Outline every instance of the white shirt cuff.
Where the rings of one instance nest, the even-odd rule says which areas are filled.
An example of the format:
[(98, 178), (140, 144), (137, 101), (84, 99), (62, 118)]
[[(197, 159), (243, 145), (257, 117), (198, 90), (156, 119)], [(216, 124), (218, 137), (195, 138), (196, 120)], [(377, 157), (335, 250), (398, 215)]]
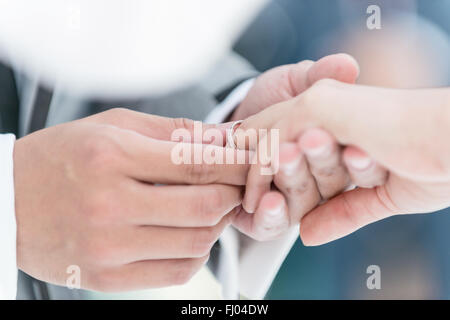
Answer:
[(15, 136), (11, 134), (0, 134), (0, 224), (0, 253), (1, 257), (0, 268), (0, 299), (16, 299), (17, 287), (17, 278), (18, 274), (16, 258), (16, 230), (15, 207), (14, 186), (13, 163), (13, 152), (15, 140)]
[(275, 240), (260, 242), (253, 240), (249, 243), (241, 253), (239, 265), (240, 285), (240, 293), (244, 296), (251, 299), (263, 299), (270, 287), (285, 259), (299, 236), (299, 225), (291, 227), (283, 236)]
[(211, 111), (204, 121), (210, 124), (215, 124), (223, 122), (241, 102), (246, 96), (251, 87), (252, 87), (255, 80), (254, 78), (245, 81), (239, 85), (230, 93), (226, 99), (219, 104), (216, 108)]

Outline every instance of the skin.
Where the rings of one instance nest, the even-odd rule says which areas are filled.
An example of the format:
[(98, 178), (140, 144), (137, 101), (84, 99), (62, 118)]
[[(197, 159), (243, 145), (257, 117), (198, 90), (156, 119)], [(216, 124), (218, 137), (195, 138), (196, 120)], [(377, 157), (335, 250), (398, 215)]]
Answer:
[[(66, 268), (71, 265), (79, 265), (82, 271), (81, 288), (103, 291), (117, 291), (166, 286), (184, 283), (206, 262), (211, 247), (229, 223), (256, 240), (268, 240), (277, 237), (320, 201), (322, 196), (315, 184), (314, 171), (310, 172), (309, 165), (322, 163), (303, 156), (298, 145), (288, 144), (282, 148), (282, 168), (288, 168), (275, 178), (275, 184), (286, 196), (277, 191), (267, 191), (254, 201), (258, 206), (253, 214), (248, 214), (241, 206), (244, 186), (247, 180), (249, 165), (174, 165), (169, 156), (176, 142), (170, 141), (172, 133), (178, 128), (193, 132), (194, 123), (189, 120), (158, 117), (121, 109), (114, 109), (91, 117), (42, 130), (18, 140), (15, 145), (14, 156), (17, 231), (17, 262), (20, 269), (36, 278), (52, 283), (64, 285), (67, 278)], [(333, 55), (315, 63), (308, 61), (273, 69), (261, 75), (233, 116), (233, 120), (253, 114), (276, 103), (288, 100), (303, 92), (319, 79), (330, 77), (353, 83), (358, 73), (357, 65), (351, 57), (344, 55)], [(345, 188), (349, 180), (347, 170), (339, 163), (340, 175), (336, 175), (335, 192)], [(331, 145), (337, 158), (340, 152), (335, 141), (330, 136), (321, 142)], [(223, 141), (194, 141), (198, 144), (212, 143), (214, 148), (223, 148)], [(217, 126), (202, 125), (217, 128), (224, 134), (230, 123)], [(249, 152), (237, 150), (235, 157), (247, 157)], [(371, 177), (369, 173), (363, 180), (369, 184)], [(305, 186), (305, 177), (311, 187)]]
[[(366, 186), (374, 186), (384, 181), (385, 171), (357, 148), (354, 153), (344, 150), (344, 159), (349, 161), (342, 161), (341, 149), (334, 137), (323, 130), (316, 129), (308, 132), (296, 143), (288, 142), (280, 145), (280, 171), (274, 176), (260, 176), (259, 168), (252, 167), (248, 180), (243, 206), (234, 218), (233, 225), (240, 231), (257, 240), (270, 240), (281, 236), (289, 227), (298, 223), (302, 216), (319, 204), (322, 199), (328, 199), (347, 188), (352, 180)], [(233, 115), (232, 120), (245, 119), (275, 104), (290, 100), (306, 91), (320, 79), (330, 78), (349, 83), (354, 83), (359, 75), (359, 66), (351, 56), (344, 54), (335, 54), (323, 58), (315, 62), (307, 60), (296, 64), (286, 65), (269, 70), (257, 78), (253, 87)], [(356, 170), (351, 164), (355, 161), (359, 164), (372, 163), (373, 166)], [(257, 146), (237, 145), (242, 149), (255, 149)], [(278, 190), (272, 190), (271, 185), (272, 181)], [(248, 125), (239, 128), (250, 128)]]
[[(273, 106), (249, 118), (240, 126), (244, 129), (251, 128), (280, 129), (280, 143), (301, 143), (302, 137), (315, 128), (320, 128), (333, 136), (340, 145), (347, 148), (343, 153), (345, 163), (350, 163), (356, 159), (357, 164), (351, 175), (355, 176), (357, 167), (366, 167), (366, 170), (379, 171), (371, 161), (360, 161), (368, 155), (389, 172), (386, 180), (375, 181), (376, 187), (368, 186), (341, 193), (330, 200), (312, 210), (301, 219), (300, 234), (305, 245), (319, 245), (342, 237), (370, 223), (398, 214), (431, 212), (448, 207), (450, 203), (450, 149), (448, 139), (450, 135), (450, 89), (418, 89), (414, 90), (390, 89), (347, 84), (329, 79), (318, 82), (302, 94), (288, 101)], [(250, 170), (249, 175), (257, 175), (258, 164), (254, 164)], [(263, 138), (258, 146), (265, 146)]]
[(170, 134), (177, 128), (193, 129), (193, 122), (188, 120), (163, 118), (120, 109), (114, 109), (95, 116), (42, 130), (18, 140), (14, 152), (17, 232), (17, 262), (20, 269), (38, 279), (64, 286), (68, 275), (65, 270), (71, 265), (78, 265), (81, 270), (81, 288), (102, 291), (117, 291), (167, 286), (185, 283), (204, 265), (208, 258), (211, 247), (229, 223), (235, 208), (242, 202), (242, 189), (248, 169), (248, 165), (174, 165), (170, 158), (170, 152), (176, 142), (170, 142)]

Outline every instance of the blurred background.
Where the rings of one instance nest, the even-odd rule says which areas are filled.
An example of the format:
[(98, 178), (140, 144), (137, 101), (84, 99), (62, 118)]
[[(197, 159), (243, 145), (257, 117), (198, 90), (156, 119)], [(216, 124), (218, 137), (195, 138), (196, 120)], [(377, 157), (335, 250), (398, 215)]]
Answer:
[[(450, 23), (450, 0), (387, 0), (383, 1), (347, 0), (273, 0), (257, 17), (235, 45), (235, 51), (251, 62), (260, 72), (278, 65), (298, 62), (305, 59), (317, 60), (325, 55), (340, 52), (352, 54), (361, 65), (360, 83), (387, 87), (412, 88), (450, 86), (450, 49), (449, 45)], [(283, 265), (266, 298), (271, 299), (430, 299), (450, 299), (450, 208), (436, 214), (399, 216), (366, 227), (347, 237), (319, 247), (306, 247), (298, 240)], [(366, 9), (369, 5), (378, 5), (381, 10), (381, 29), (369, 30), (366, 25), (367, 18)], [(368, 265), (378, 265), (381, 270), (381, 290), (367, 290), (366, 280), (370, 276), (366, 272)]]

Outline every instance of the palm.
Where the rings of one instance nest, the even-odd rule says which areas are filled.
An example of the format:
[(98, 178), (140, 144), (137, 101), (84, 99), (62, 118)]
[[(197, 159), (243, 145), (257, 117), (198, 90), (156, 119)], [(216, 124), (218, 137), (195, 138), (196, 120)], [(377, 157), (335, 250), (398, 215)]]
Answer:
[(388, 181), (385, 187), (388, 195), (396, 209), (403, 213), (422, 213), (434, 211), (442, 209), (449, 205), (448, 196), (450, 193), (450, 188), (447, 183), (432, 182), (416, 181), (412, 179), (401, 177), (391, 173)]
[(289, 71), (292, 67), (292, 65), (286, 65), (284, 66), (274, 68), (264, 73), (256, 79), (255, 83), (248, 93), (245, 99), (242, 101), (240, 106), (233, 115), (232, 120), (244, 119), (272, 105), (289, 99), (295, 96), (295, 95), (290, 87), (289, 78)]

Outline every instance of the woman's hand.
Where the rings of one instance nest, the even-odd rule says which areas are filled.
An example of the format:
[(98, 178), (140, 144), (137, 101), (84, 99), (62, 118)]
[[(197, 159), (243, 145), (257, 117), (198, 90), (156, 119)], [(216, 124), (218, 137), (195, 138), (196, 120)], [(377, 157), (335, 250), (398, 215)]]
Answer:
[[(347, 188), (350, 182), (350, 176), (361, 185), (368, 186), (375, 186), (386, 175), (376, 164), (365, 170), (348, 170), (341, 160), (341, 150), (333, 137), (322, 130), (314, 130), (302, 137), (300, 144), (286, 144), (281, 146), (280, 160), (282, 164), (280, 172), (274, 177), (274, 185), (283, 193), (285, 197), (278, 192), (271, 192), (272, 176), (265, 181), (259, 176), (255, 187), (249, 188), (242, 210), (236, 216), (233, 225), (242, 232), (258, 240), (269, 240), (277, 237), (284, 233), (290, 225), (296, 224), (304, 214), (316, 206), (323, 199), (327, 199)], [(359, 69), (357, 62), (350, 56), (345, 54), (335, 54), (323, 58), (315, 62), (307, 60), (294, 64), (277, 67), (264, 73), (256, 79), (255, 83), (232, 117), (232, 121), (246, 118), (277, 103), (289, 100), (305, 91), (321, 79), (330, 78), (349, 83), (354, 83), (358, 77)], [(360, 166), (372, 161), (356, 149), (347, 158), (351, 159), (355, 158), (355, 164)]]
[[(321, 198), (328, 198), (346, 188), (350, 180), (346, 169), (340, 162), (340, 150), (332, 136), (323, 134), (319, 145), (314, 145), (315, 134), (311, 133), (310, 137), (305, 137), (303, 143), (307, 146), (313, 143), (307, 157), (312, 173), (308, 168), (306, 161), (296, 146), (285, 145), (282, 149), (282, 160), (288, 168), (275, 177), (275, 184), (286, 196), (286, 201), (280, 193), (270, 192), (270, 183), (264, 183), (264, 188), (254, 190), (256, 194), (247, 197), (244, 208), (236, 217), (233, 224), (239, 230), (255, 239), (262, 240), (272, 239), (284, 233), (293, 221), (298, 221), (302, 215), (316, 206)], [(260, 75), (246, 97), (232, 116), (232, 120), (244, 119), (265, 109), (277, 103), (289, 100), (303, 92), (320, 79), (330, 78), (349, 83), (354, 83), (359, 73), (359, 66), (351, 56), (344, 54), (335, 54), (323, 58), (315, 62), (307, 60), (294, 64), (286, 65), (274, 68)], [(331, 153), (323, 155), (315, 155), (316, 148), (323, 144), (328, 149), (323, 151)], [(319, 183), (316, 188), (314, 176)]]
[[(341, 145), (348, 146), (343, 155), (344, 161), (357, 184), (363, 173), (355, 169), (373, 170), (372, 177), (377, 177), (372, 183), (379, 186), (361, 185), (368, 188), (360, 188), (342, 193), (311, 211), (301, 219), (300, 231), (303, 242), (307, 245), (319, 245), (346, 235), (367, 224), (396, 214), (430, 212), (447, 207), (450, 203), (450, 89), (399, 90), (350, 85), (332, 80), (321, 80), (297, 97), (269, 108), (249, 118), (242, 123), (235, 135), (236, 141), (240, 140), (239, 135), (249, 129), (278, 129), (280, 134), (280, 173), (283, 167), (284, 150), (288, 144), (292, 150), (299, 146), (308, 159), (308, 151), (304, 150), (306, 136), (314, 134), (317, 142), (317, 135), (326, 135), (325, 131), (318, 131), (314, 128), (325, 130)], [(244, 204), (259, 190), (269, 188), (271, 180), (260, 174), (262, 166), (259, 162), (250, 169)], [(260, 140), (258, 146), (254, 145), (246, 146), (250, 148), (266, 148), (269, 134)], [(374, 164), (379, 163), (390, 172), (385, 183), (383, 181), (383, 170)], [(355, 150), (354, 145), (363, 150), (371, 157), (360, 151)]]

